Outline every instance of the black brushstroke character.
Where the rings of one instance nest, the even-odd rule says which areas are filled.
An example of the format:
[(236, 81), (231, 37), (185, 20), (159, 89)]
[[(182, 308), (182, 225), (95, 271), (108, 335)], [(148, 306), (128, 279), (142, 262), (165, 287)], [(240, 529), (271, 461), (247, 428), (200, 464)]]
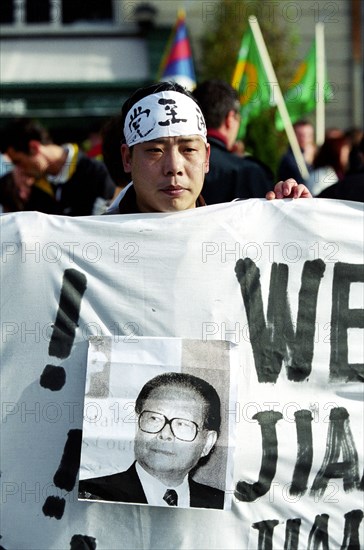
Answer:
[(150, 114), (150, 109), (142, 110), (142, 106), (138, 106), (140, 107), (134, 108), (133, 112), (130, 116), (129, 129), (133, 128), (139, 136), (143, 138), (149, 134), (153, 129), (153, 125), (148, 131), (142, 132), (140, 128), (145, 116), (147, 119)]
[[(68, 432), (67, 440), (64, 449), (60, 464), (53, 478), (53, 481), (56, 487), (63, 489), (69, 492), (72, 491), (75, 485), (79, 467), (82, 439), (82, 431), (79, 429), (73, 429)], [(43, 514), (49, 517), (53, 517), (59, 520), (63, 517), (66, 503), (65, 499), (57, 496), (48, 496), (42, 508)]]
[(252, 524), (252, 528), (257, 529), (259, 533), (257, 548), (259, 550), (273, 550), (273, 532), (275, 527), (279, 524), (279, 520), (264, 520), (266, 521), (257, 522)]
[(196, 107), (196, 114), (197, 122), (197, 126), (200, 131), (204, 131), (206, 128), (206, 126), (204, 118), (200, 110)]
[(181, 119), (177, 118), (177, 105), (175, 101), (171, 99), (163, 99), (163, 98), (158, 101), (159, 104), (164, 106), (165, 108), (166, 115), (171, 118), (164, 121), (160, 121), (158, 124), (161, 126), (167, 126), (181, 122), (185, 122), (188, 120), (186, 119)]
[(327, 488), (330, 478), (342, 478), (344, 491), (348, 492), (360, 487), (359, 475), (358, 454), (350, 427), (348, 411), (343, 407), (336, 407), (331, 409), (330, 414), (330, 420), (327, 438), (325, 455), (320, 469), (316, 476), (311, 488), (311, 496), (322, 498)]
[(234, 495), (239, 501), (246, 502), (252, 502), (264, 495), (269, 491), (273, 479), (276, 473), (277, 462), (278, 458), (278, 443), (276, 429), (276, 423), (282, 418), (282, 414), (277, 411), (262, 411), (255, 414), (252, 418), (258, 421), (261, 427), (262, 439), (262, 460), (259, 474), (259, 478), (257, 482), (251, 484), (244, 481), (237, 482)]

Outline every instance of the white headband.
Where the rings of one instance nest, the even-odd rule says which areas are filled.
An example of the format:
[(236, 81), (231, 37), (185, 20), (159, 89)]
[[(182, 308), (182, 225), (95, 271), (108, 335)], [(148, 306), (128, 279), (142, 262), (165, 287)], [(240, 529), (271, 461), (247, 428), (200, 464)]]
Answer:
[(195, 101), (180, 92), (170, 91), (163, 91), (145, 97), (135, 104), (133, 106), (127, 114), (124, 126), (124, 135), (126, 143), (129, 146), (163, 137), (172, 137), (188, 135), (199, 135), (206, 143), (206, 126), (204, 118), (200, 109)]

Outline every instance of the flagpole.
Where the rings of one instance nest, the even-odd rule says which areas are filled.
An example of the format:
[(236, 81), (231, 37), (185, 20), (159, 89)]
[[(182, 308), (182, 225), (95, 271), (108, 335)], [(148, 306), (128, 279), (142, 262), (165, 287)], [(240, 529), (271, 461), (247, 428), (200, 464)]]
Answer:
[(316, 142), (318, 146), (323, 144), (325, 137), (325, 70), (325, 51), (324, 28), (324, 24), (320, 22), (315, 25), (316, 51), (316, 88), (315, 92), (316, 104)]
[(284, 126), (291, 148), (299, 169), (303, 178), (306, 179), (310, 176), (301, 150), (296, 137), (279, 84), (264, 41), (257, 18), (254, 16), (249, 16), (249, 24), (251, 29), (265, 70), (271, 87), (271, 91), (283, 122)]

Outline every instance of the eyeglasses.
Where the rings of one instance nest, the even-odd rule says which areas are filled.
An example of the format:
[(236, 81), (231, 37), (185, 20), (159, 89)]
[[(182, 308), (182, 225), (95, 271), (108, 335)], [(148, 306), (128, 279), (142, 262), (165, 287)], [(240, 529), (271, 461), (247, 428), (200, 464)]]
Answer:
[(196, 438), (197, 434), (200, 430), (198, 426), (195, 422), (181, 418), (173, 418), (169, 420), (165, 415), (157, 412), (145, 410), (140, 414), (138, 421), (139, 428), (144, 432), (154, 434), (161, 432), (166, 425), (169, 425), (172, 433), (177, 439), (188, 442), (192, 442)]

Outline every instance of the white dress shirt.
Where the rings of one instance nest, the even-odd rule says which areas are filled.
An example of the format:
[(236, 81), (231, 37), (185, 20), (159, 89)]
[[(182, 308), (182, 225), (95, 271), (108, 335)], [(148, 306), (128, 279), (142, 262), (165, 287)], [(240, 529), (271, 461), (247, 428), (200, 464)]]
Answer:
[(188, 476), (185, 477), (182, 483), (178, 486), (167, 486), (160, 482), (159, 480), (152, 476), (141, 467), (137, 461), (136, 464), (136, 470), (142, 485), (148, 504), (156, 506), (170, 506), (164, 501), (163, 497), (167, 489), (173, 489), (177, 492), (178, 500), (178, 507), (189, 508), (190, 506), (190, 493), (189, 489)]

